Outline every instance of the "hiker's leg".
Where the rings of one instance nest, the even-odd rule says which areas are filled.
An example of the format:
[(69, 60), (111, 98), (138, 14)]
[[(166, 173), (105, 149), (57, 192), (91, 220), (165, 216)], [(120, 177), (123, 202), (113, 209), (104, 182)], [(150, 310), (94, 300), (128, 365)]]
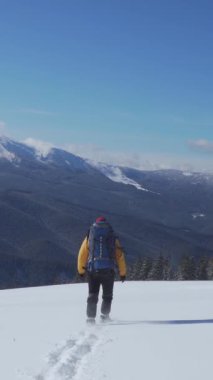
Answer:
[(111, 305), (113, 297), (113, 292), (114, 280), (115, 274), (113, 270), (110, 270), (110, 271), (102, 276), (102, 284), (103, 292), (102, 299), (103, 297), (101, 308), (101, 313), (104, 315), (109, 315), (109, 314), (111, 310)]
[(87, 300), (87, 317), (90, 318), (95, 318), (96, 316), (97, 307), (99, 291), (100, 287), (100, 281), (95, 275), (91, 274), (89, 274), (88, 277), (88, 282), (89, 292)]

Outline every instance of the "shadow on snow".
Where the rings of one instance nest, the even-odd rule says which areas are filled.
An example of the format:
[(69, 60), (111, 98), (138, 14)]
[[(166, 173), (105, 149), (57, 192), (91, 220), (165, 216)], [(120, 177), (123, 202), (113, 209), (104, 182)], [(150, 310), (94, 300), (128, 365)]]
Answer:
[(182, 325), (201, 324), (213, 324), (213, 319), (185, 319), (181, 320), (135, 320), (116, 320), (118, 321), (115, 320), (108, 323), (108, 325), (138, 325), (142, 324), (157, 325)]

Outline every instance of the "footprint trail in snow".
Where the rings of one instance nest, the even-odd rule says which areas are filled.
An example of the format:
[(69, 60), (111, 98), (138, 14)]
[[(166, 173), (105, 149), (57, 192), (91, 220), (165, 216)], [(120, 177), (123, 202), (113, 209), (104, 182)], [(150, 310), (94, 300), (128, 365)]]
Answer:
[(88, 327), (85, 331), (80, 333), (77, 339), (70, 338), (60, 347), (54, 351), (50, 353), (48, 357), (48, 361), (45, 369), (33, 379), (38, 380), (78, 380), (80, 375), (89, 358), (99, 345), (104, 345), (104, 337), (101, 333), (99, 328), (95, 327)]

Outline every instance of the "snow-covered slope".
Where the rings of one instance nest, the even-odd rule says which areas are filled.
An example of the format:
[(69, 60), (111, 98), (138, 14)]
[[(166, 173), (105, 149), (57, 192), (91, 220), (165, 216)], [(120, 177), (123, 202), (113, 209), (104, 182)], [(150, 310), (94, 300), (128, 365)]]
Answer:
[(107, 177), (113, 181), (127, 185), (129, 185), (133, 186), (139, 190), (148, 191), (150, 190), (146, 189), (134, 180), (125, 175), (121, 167), (113, 165), (111, 165), (103, 163), (97, 163), (95, 162), (90, 160), (89, 163), (96, 168)]
[(116, 283), (112, 312), (113, 323), (102, 325), (97, 321), (96, 326), (87, 326), (85, 322), (85, 311), (87, 292), (87, 284), (33, 288), (14, 290), (5, 290), (0, 292), (0, 343), (1, 355), (0, 378), (6, 380), (108, 380), (120, 379), (125, 380), (136, 380), (140, 379), (153, 380), (191, 380), (212, 379), (212, 373), (213, 305), (212, 300), (213, 282), (179, 282), (171, 283), (134, 282), (130, 283)]

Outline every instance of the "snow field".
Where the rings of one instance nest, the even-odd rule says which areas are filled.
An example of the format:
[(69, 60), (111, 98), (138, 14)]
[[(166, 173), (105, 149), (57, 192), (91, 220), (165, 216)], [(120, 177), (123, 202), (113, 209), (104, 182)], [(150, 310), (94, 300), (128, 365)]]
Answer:
[(127, 282), (115, 284), (114, 299), (112, 307), (112, 323), (101, 324), (98, 316), (96, 326), (87, 326), (85, 322), (85, 315), (87, 292), (87, 284), (65, 285), (0, 291), (0, 351), (1, 355), (0, 378), (6, 380), (113, 380), (118, 378), (124, 380), (137, 380), (141, 378), (148, 380), (204, 380), (212, 379), (212, 371), (211, 367), (212, 357), (213, 325), (213, 282)]

